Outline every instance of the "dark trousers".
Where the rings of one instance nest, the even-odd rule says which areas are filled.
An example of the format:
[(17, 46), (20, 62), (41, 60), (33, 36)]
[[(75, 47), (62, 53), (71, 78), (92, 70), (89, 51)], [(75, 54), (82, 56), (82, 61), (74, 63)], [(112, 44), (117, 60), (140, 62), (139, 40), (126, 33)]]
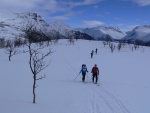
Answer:
[(97, 74), (93, 74), (92, 80), (94, 84), (94, 79), (96, 78), (95, 84), (96, 82), (97, 84), (98, 79), (98, 75)]
[(82, 73), (82, 81), (85, 81), (85, 77), (86, 73)]

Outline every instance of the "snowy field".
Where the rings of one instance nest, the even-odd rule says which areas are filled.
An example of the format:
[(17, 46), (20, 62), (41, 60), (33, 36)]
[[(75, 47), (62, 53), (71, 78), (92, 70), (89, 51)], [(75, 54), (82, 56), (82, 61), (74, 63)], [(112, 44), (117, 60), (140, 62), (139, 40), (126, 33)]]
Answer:
[[(0, 73), (0, 113), (150, 113), (150, 59), (150, 47), (140, 47), (132, 52), (131, 48), (127, 45), (119, 51), (116, 49), (112, 54), (108, 45), (104, 46), (102, 42), (96, 41), (91, 41), (79, 40), (74, 43), (74, 45), (70, 45), (66, 40), (59, 40), (58, 44), (53, 44), (49, 47), (54, 51), (46, 60), (51, 63), (47, 68), (40, 73), (40, 75), (46, 74), (46, 78), (42, 79), (37, 82), (38, 86), (36, 89), (36, 104), (32, 104), (33, 97), (32, 93), (33, 77), (28, 64), (29, 58), (28, 53), (23, 54), (19, 54), (12, 57), (12, 61), (8, 62), (8, 54), (5, 53), (4, 49), (0, 49), (0, 66), (1, 64)], [(100, 71), (99, 82), (99, 87), (95, 84), (91, 83), (91, 70), (95, 63), (98, 65)], [(89, 72), (86, 77), (86, 82), (84, 83), (81, 82), (81, 73), (78, 77), (82, 64), (86, 64)], [(93, 55), (92, 60), (90, 56), (91, 51), (97, 48), (99, 53)]]

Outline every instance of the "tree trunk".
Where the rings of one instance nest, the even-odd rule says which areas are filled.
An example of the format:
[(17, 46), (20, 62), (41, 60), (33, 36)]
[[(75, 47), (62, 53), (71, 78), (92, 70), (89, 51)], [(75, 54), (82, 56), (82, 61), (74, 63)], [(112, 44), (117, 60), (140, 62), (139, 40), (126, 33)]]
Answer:
[(9, 61), (11, 61), (11, 51), (9, 54)]
[(36, 88), (35, 84), (36, 86), (36, 75), (34, 75), (33, 79), (34, 77), (33, 88), (33, 103), (35, 103), (36, 99), (35, 88)]
[(9, 61), (11, 61), (11, 56), (9, 54)]

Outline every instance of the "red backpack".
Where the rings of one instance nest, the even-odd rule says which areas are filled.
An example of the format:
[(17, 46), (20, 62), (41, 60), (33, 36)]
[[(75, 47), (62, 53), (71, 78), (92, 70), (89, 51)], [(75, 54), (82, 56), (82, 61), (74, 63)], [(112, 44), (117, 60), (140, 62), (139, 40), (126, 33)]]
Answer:
[(98, 72), (98, 68), (97, 67), (93, 67), (92, 72), (93, 74), (97, 74)]

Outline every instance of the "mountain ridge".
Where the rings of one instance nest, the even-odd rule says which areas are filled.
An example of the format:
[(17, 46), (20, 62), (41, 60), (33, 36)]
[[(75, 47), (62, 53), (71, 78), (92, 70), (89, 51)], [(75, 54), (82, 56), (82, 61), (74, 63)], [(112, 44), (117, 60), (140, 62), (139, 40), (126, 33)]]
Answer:
[(140, 40), (144, 42), (149, 42), (150, 40), (149, 33), (150, 35), (150, 25), (140, 25), (142, 26), (138, 26), (136, 27), (126, 35), (123, 39), (124, 40), (132, 40), (133, 41)]
[(149, 33), (150, 35), (150, 25), (143, 25), (135, 27), (133, 30), (126, 33), (122, 31), (117, 27), (111, 26), (99, 26), (91, 28), (78, 28), (80, 29), (73, 28), (63, 22), (59, 21), (55, 21), (50, 23), (47, 23), (41, 16), (36, 13), (24, 12), (26, 13), (16, 13), (9, 11), (4, 11), (4, 10), (0, 12), (0, 38), (12, 39), (16, 37), (19, 37), (25, 34), (24, 29), (28, 26), (33, 25), (37, 29), (41, 31), (46, 34), (49, 34), (51, 37), (51, 39), (55, 39), (58, 35), (60, 40), (61, 39), (65, 38), (66, 39), (71, 37), (77, 39), (97, 40), (111, 40), (109, 41), (118, 40), (116, 41), (123, 40), (127, 41), (130, 40), (134, 40), (132, 41), (140, 40), (144, 42), (150, 42)]

